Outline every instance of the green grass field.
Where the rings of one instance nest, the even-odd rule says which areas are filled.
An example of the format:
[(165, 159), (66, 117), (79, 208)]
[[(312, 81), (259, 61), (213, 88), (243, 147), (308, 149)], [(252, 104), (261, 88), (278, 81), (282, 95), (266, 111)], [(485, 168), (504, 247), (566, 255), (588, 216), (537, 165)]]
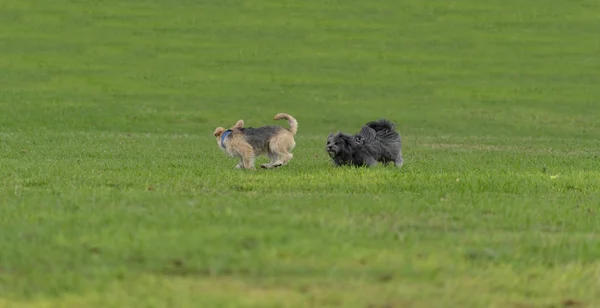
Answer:
[[(460, 0), (302, 1), (279, 0), (151, 1), (1, 0), (0, 17), (0, 307), (577, 307), (600, 307), (600, 35), (600, 4), (597, 0), (499, 1)], [(221, 152), (211, 134), (216, 126), (230, 127), (240, 118), (249, 126), (288, 123), (271, 119), (275, 113), (288, 112), (300, 121), (294, 158), (288, 166), (274, 170), (245, 171), (233, 169), (237, 161)], [(405, 167), (334, 168), (323, 148), (329, 131), (356, 132), (364, 122), (384, 117), (394, 121), (403, 137)]]

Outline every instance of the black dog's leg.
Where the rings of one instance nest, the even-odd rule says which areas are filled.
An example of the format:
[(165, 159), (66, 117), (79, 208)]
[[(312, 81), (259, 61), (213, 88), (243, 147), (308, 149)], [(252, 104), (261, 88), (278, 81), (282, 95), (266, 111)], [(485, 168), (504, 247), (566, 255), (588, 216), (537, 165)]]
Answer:
[(394, 162), (397, 168), (398, 166), (398, 168), (402, 167), (404, 161), (403, 160), (402, 154), (400, 152), (396, 158), (395, 158)]
[(364, 162), (367, 167), (373, 167), (377, 165), (377, 160), (374, 158), (370, 156), (366, 158)]

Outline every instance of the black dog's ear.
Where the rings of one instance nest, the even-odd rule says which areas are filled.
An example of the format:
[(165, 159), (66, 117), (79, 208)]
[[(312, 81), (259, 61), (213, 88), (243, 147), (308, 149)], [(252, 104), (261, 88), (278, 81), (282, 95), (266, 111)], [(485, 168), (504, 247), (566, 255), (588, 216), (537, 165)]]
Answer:
[(342, 139), (344, 143), (345, 144), (347, 145), (351, 145), (351, 142), (353, 138), (350, 136), (346, 135), (342, 135), (340, 136), (341, 138), (339, 139)]

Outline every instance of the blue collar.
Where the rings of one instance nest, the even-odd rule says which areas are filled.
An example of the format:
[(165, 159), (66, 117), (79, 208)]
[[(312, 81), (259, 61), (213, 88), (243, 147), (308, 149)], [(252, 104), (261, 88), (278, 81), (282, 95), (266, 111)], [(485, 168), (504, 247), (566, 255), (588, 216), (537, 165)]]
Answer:
[(221, 147), (224, 148), (225, 148), (224, 140), (232, 131), (233, 130), (229, 129), (227, 130), (222, 134), (221, 139)]

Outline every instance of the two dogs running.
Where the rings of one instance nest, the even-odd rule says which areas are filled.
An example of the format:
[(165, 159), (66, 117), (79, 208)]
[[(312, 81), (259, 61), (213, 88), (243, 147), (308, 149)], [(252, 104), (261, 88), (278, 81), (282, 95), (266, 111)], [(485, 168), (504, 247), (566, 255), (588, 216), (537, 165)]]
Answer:
[[(274, 116), (274, 120), (287, 120), (290, 127), (289, 129), (278, 125), (268, 125), (256, 128), (244, 127), (244, 121), (240, 120), (232, 127), (228, 129), (217, 127), (213, 134), (219, 147), (228, 154), (239, 159), (238, 168), (255, 170), (255, 158), (260, 155), (267, 155), (271, 161), (260, 166), (267, 169), (280, 167), (286, 165), (293, 157), (292, 151), (296, 144), (294, 138), (298, 129), (298, 121), (292, 116), (286, 113), (279, 113)], [(403, 163), (401, 138), (392, 122), (385, 119), (371, 121), (365, 124), (358, 133), (353, 135), (341, 132), (329, 134), (325, 149), (336, 166), (348, 165), (373, 167), (379, 162), (386, 164), (393, 163), (397, 167), (401, 167)]]

